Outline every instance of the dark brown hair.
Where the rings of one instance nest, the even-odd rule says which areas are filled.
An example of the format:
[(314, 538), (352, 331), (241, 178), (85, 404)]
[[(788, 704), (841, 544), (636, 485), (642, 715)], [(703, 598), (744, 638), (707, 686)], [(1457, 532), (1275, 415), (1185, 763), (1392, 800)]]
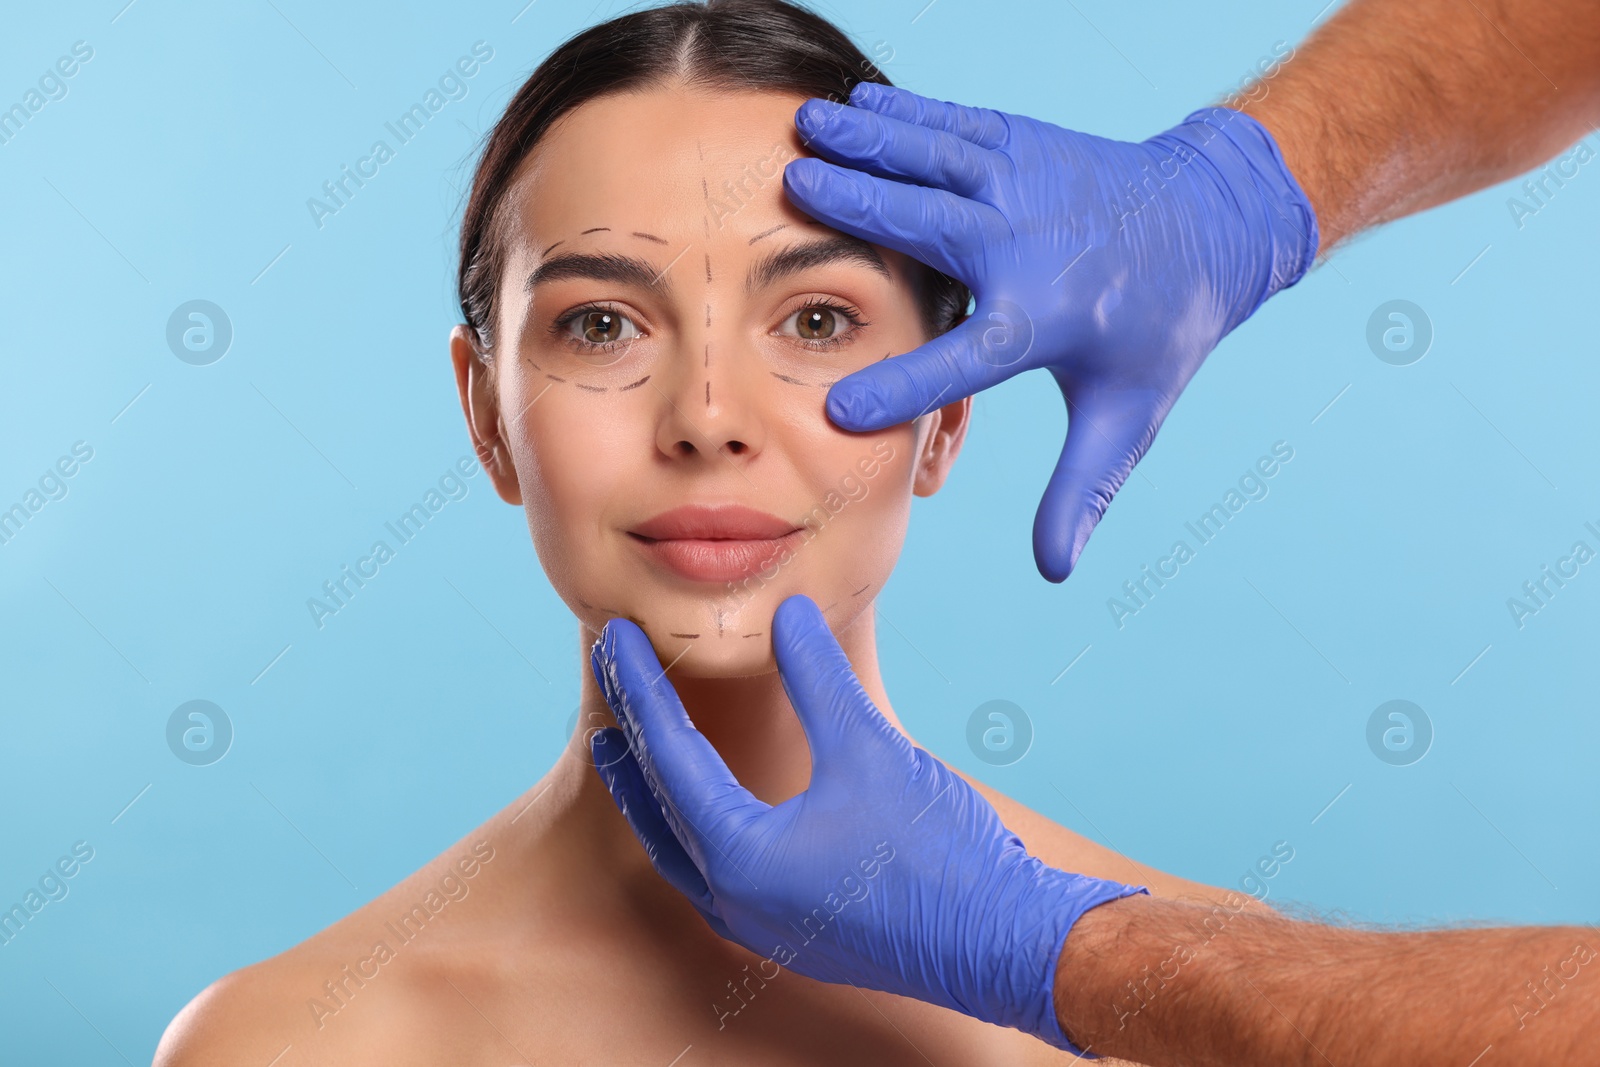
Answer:
[[(463, 316), (485, 358), (493, 351), (498, 282), (506, 260), (501, 207), (519, 165), (560, 116), (597, 97), (610, 93), (635, 91), (678, 78), (695, 87), (720, 90), (784, 91), (843, 102), (858, 82), (892, 83), (837, 27), (809, 10), (781, 0), (708, 0), (704, 3), (680, 2), (626, 14), (584, 31), (554, 49), (520, 88), (489, 135), (474, 176), (461, 227), (458, 291)], [(949, 330), (965, 314), (970, 296), (966, 286), (925, 265), (916, 293), (925, 329), (930, 336)]]

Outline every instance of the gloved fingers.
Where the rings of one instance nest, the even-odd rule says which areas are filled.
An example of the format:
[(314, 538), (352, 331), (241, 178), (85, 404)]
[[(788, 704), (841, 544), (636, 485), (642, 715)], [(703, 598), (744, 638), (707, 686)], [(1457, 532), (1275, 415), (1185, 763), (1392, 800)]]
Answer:
[(634, 756), (628, 751), (625, 735), (617, 728), (607, 727), (595, 732), (591, 739), (595, 765), (614, 802), (645, 850), (655, 871), (704, 913), (712, 907), (712, 897), (704, 877), (666, 821)]
[(1009, 341), (1004, 340), (1006, 331), (992, 319), (976, 316), (909, 352), (879, 360), (837, 381), (829, 390), (826, 407), (832, 421), (844, 429), (857, 432), (873, 431), (907, 421), (1004, 381), (1029, 366), (1011, 356), (1019, 340), (1013, 332)]
[(972, 197), (987, 184), (992, 165), (1001, 158), (955, 135), (860, 108), (840, 107), (813, 98), (800, 105), (794, 120), (807, 146), (831, 161), (886, 178), (941, 188), (963, 197)]
[(854, 87), (848, 99), (851, 105), (918, 125), (952, 134), (983, 148), (996, 149), (1006, 145), (1010, 135), (1008, 116), (992, 109), (972, 107), (937, 100), (914, 93), (902, 88), (870, 82), (861, 82)]
[(966, 266), (979, 250), (993, 209), (947, 191), (884, 179), (809, 156), (788, 161), (784, 170), (783, 186), (790, 202), (814, 218), (844, 232), (903, 253), (970, 285)]
[(1053, 583), (1065, 580), (1074, 568), (1084, 546), (1115, 495), (1147, 452), (1170, 405), (1148, 390), (1129, 390), (1068, 400), (1068, 429), (1062, 453), (1037, 510), (1033, 533), (1036, 562), (1042, 575)]
[[(805, 733), (812, 758), (813, 783), (821, 772), (842, 771), (870, 755), (869, 745), (890, 735), (904, 741), (875, 707), (814, 601), (801, 594), (787, 597), (776, 609), (772, 627), (773, 646), (780, 679)], [(908, 744), (903, 747), (908, 759), (911, 751)]]
[(628, 741), (628, 746), (675, 836), (690, 853), (704, 859), (708, 852), (723, 855), (728, 833), (739, 821), (769, 809), (740, 785), (710, 743), (694, 728), (643, 630), (628, 620), (610, 619), (591, 651), (591, 667)]

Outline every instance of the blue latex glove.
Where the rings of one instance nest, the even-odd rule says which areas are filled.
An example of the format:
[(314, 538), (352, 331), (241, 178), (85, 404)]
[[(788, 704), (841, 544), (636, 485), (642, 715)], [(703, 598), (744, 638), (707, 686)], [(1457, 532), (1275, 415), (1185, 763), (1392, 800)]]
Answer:
[(1150, 446), (1166, 415), (1207, 354), (1270, 296), (1300, 279), (1314, 259), (1319, 239), (1314, 211), (1265, 128), (1244, 113), (1218, 107), (1195, 112), (1175, 128), (1141, 143), (1110, 141), (1017, 115), (941, 102), (875, 83), (860, 83), (846, 105), (813, 98), (800, 106), (794, 120), (803, 139), (822, 159), (800, 158), (787, 163), (783, 183), (789, 199), (807, 214), (845, 232), (907, 254), (966, 284), (976, 297), (973, 318), (910, 353), (874, 364), (835, 383), (827, 399), (828, 415), (845, 430), (866, 431), (897, 424), (1034, 368), (1048, 368), (1065, 396), (1070, 417), (1065, 445), (1036, 515), (1032, 540), (1039, 570), (1050, 581), (1065, 580), (1107, 506)]
[(1079, 915), (1094, 906), (1144, 889), (1055, 870), (1029, 854), (985, 799), (940, 761), (913, 745), (877, 712), (812, 600), (796, 595), (780, 604), (773, 621), (773, 643), (782, 682), (807, 736), (814, 766), (808, 790), (774, 807), (761, 802), (740, 786), (709, 742), (691, 725), (645, 634), (629, 621), (610, 619), (591, 653), (592, 667), (622, 728), (599, 731), (592, 740), (596, 767), (660, 874), (691, 901), (717, 933), (799, 974), (913, 997), (1032, 1034), (1078, 1053), (1058, 1026), (1052, 996), (1056, 966), (1066, 935)]

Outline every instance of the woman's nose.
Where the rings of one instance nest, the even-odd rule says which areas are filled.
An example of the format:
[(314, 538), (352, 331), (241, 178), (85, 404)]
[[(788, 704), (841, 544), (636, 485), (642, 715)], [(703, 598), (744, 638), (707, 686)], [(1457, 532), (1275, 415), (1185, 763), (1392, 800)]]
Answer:
[(659, 423), (657, 442), (661, 453), (673, 458), (729, 456), (744, 464), (760, 453), (766, 436), (755, 374), (756, 353), (739, 353), (735, 339), (712, 337), (707, 332), (685, 343), (673, 356), (671, 372), (657, 376), (662, 379), (662, 416)]

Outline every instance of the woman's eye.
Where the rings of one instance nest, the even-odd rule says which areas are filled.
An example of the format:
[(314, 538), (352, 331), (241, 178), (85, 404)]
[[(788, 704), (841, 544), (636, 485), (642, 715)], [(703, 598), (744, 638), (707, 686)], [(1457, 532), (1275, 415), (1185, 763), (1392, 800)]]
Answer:
[(785, 321), (785, 327), (780, 330), (781, 335), (794, 337), (815, 346), (824, 346), (845, 343), (852, 339), (853, 329), (867, 325), (854, 309), (828, 304), (809, 304), (788, 316)]
[(637, 326), (626, 316), (617, 311), (603, 308), (591, 308), (578, 311), (564, 322), (565, 333), (574, 340), (592, 345), (605, 346), (632, 340), (640, 336)]
[(834, 312), (830, 309), (821, 307), (805, 308), (797, 313), (796, 320), (798, 335), (805, 339), (824, 339), (833, 336), (837, 325)]

